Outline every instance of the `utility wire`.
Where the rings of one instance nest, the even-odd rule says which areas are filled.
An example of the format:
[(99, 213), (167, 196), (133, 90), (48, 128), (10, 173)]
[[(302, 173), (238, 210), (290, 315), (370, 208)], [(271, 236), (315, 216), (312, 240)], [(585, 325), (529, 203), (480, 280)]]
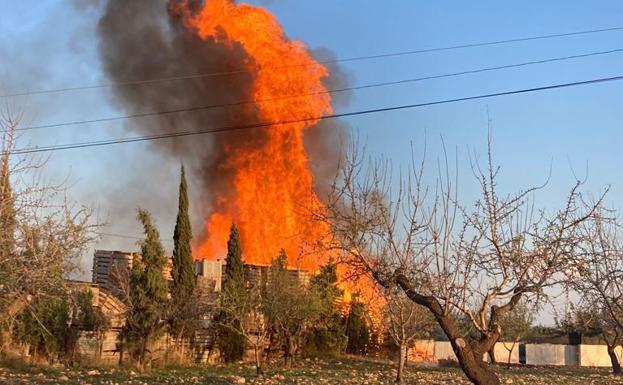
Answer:
[[(140, 240), (144, 240), (146, 238), (144, 237), (134, 236), (118, 234), (101, 232), (98, 232), (95, 234), (107, 237), (112, 237), (128, 239)], [(165, 242), (169, 242), (173, 240), (167, 238), (163, 239), (161, 237), (161, 241)]]
[[(508, 44), (522, 42), (548, 39), (593, 34), (623, 30), (623, 26), (586, 30), (554, 34), (533, 36), (502, 40), (474, 43), (405, 51), (391, 52), (373, 55), (349, 57), (341, 59), (335, 59), (319, 61), (316, 63), (325, 64), (361, 61), (403, 56), (470, 48)], [(80, 86), (52, 89), (34, 90), (0, 95), (0, 98), (57, 93), (72, 91), (141, 85), (151, 84), (161, 82), (185, 80), (232, 75), (244, 73), (249, 73), (250, 69), (239, 69), (237, 70), (187, 75), (112, 83)], [(272, 68), (285, 68), (315, 65), (315, 64), (305, 64), (281, 66), (270, 67)], [(259, 68), (251, 71), (257, 71), (262, 69)]]
[(550, 58), (538, 60), (476, 69), (457, 72), (391, 81), (367, 84), (357, 86), (334, 89), (305, 94), (294, 95), (265, 99), (236, 102), (186, 108), (132, 114), (121, 116), (65, 122), (16, 128), (16, 131), (24, 131), (87, 124), (156, 116), (160, 116), (180, 113), (201, 111), (218, 108), (222, 108), (269, 102), (280, 100), (304, 97), (325, 94), (331, 94), (352, 91), (392, 86), (429, 80), (467, 75), (540, 64), (584, 58), (593, 56), (604, 55), (623, 52), (623, 47), (609, 50), (592, 52), (567, 56)]
[(209, 134), (290, 124), (297, 123), (310, 122), (354, 116), (418, 108), (422, 107), (504, 96), (522, 94), (542, 91), (595, 84), (617, 81), (623, 80), (623, 75), (613, 76), (614, 77), (599, 78), (581, 81), (548, 85), (544, 86), (477, 95), (419, 103), (393, 106), (334, 114), (329, 115), (281, 121), (263, 122), (248, 125), (219, 127), (211, 129), (166, 133), (147, 136), (114, 139), (38, 147), (30, 147), (17, 149), (8, 154), (15, 155), (91, 147), (156, 140), (205, 134)]

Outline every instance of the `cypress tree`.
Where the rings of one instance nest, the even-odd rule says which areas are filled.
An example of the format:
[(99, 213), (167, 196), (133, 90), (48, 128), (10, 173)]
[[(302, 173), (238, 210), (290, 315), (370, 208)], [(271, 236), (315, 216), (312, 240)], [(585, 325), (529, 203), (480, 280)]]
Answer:
[(130, 278), (129, 299), (130, 307), (124, 330), (122, 334), (141, 370), (146, 369), (151, 361), (148, 356), (151, 342), (163, 332), (162, 323), (163, 310), (166, 306), (168, 290), (167, 283), (163, 273), (167, 260), (159, 236), (157, 228), (153, 225), (151, 215), (146, 211), (139, 208), (138, 219), (142, 222), (146, 236), (141, 246), (141, 259), (134, 259)]
[[(244, 270), (242, 256), (242, 249), (239, 232), (236, 225), (232, 224), (227, 245), (228, 249), (225, 270), (225, 276), (223, 282), (222, 294), (237, 297), (246, 295), (244, 277)], [(234, 362), (242, 359), (245, 351), (245, 341), (243, 336), (234, 332), (229, 328), (220, 325), (217, 331), (217, 342), (221, 355), (225, 362)], [(226, 315), (218, 312), (215, 318), (217, 324), (223, 325), (232, 322), (237, 321), (227, 319)], [(233, 329), (237, 329), (235, 324)]]
[(177, 219), (173, 237), (174, 241), (174, 247), (172, 261), (172, 278), (173, 280), (171, 288), (172, 310), (170, 326), (173, 336), (180, 337), (180, 334), (190, 335), (192, 331), (188, 324), (192, 322), (193, 314), (189, 310), (192, 305), (191, 302), (195, 287), (195, 280), (191, 245), (192, 233), (191, 225), (189, 217), (189, 204), (187, 190), (187, 185), (184, 166), (181, 166), (179, 193), (179, 198)]
[(225, 272), (225, 284), (240, 286), (244, 286), (244, 270), (242, 258), (242, 249), (239, 232), (236, 225), (233, 223), (230, 229), (230, 234), (227, 245), (227, 254)]

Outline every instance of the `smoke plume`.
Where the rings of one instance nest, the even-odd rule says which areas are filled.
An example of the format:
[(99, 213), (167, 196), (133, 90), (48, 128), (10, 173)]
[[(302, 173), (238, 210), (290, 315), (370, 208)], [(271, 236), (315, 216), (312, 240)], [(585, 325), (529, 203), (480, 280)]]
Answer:
[[(174, 11), (180, 3), (188, 4), (188, 0), (107, 0), (98, 28), (100, 56), (105, 73), (112, 83), (121, 83), (139, 80), (171, 78), (190, 75), (221, 74), (182, 80), (161, 81), (137, 85), (113, 87), (111, 94), (113, 103), (126, 114), (173, 110), (236, 103), (253, 99), (251, 92), (255, 74), (251, 72), (239, 72), (253, 61), (239, 44), (224, 44), (211, 38), (203, 40), (183, 25), (183, 19)], [(211, 210), (215, 198), (232, 187), (232, 172), (222, 167), (227, 152), (235, 151), (239, 146), (261, 146), (265, 138), (266, 128), (258, 128), (153, 141), (150, 145), (153, 150), (165, 156), (165, 161), (182, 161), (189, 169), (191, 181), (201, 194), (200, 202), (193, 202), (194, 211), (204, 215)], [(260, 121), (256, 108), (251, 103), (232, 107), (204, 109), (137, 119), (127, 123), (126, 129), (136, 134), (147, 135), (253, 124)], [(321, 195), (323, 186), (327, 186), (341, 152), (341, 144), (346, 138), (346, 131), (342, 123), (334, 121), (323, 121), (307, 131), (305, 141), (315, 178), (315, 187)], [(327, 88), (342, 87), (348, 82), (347, 76), (333, 63), (327, 65), (332, 75), (323, 80)], [(321, 60), (332, 59), (332, 53), (323, 48), (312, 53)], [(336, 95), (338, 103), (346, 103), (349, 95)], [(193, 6), (200, 7), (201, 1), (191, 1)], [(94, 0), (79, 0), (86, 3)]]

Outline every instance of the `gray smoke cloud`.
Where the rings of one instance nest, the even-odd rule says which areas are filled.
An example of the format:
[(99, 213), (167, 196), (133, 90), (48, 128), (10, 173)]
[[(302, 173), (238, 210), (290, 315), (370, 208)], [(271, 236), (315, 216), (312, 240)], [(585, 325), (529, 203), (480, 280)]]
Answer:
[[(220, 44), (211, 39), (202, 40), (182, 25), (182, 20), (173, 12), (168, 11), (180, 0), (107, 0), (98, 27), (100, 56), (105, 74), (112, 83), (237, 71), (247, 67), (250, 59), (241, 46)], [(112, 89), (111, 95), (112, 103), (128, 114), (189, 108), (236, 103), (252, 99), (251, 90), (255, 74), (248, 72), (224, 75), (199, 77), (185, 80), (162, 81), (136, 86), (119, 86)], [(232, 172), (220, 167), (227, 158), (226, 151), (234, 151), (239, 147), (260, 146), (265, 138), (266, 128), (258, 128), (154, 141), (150, 143), (151, 148), (168, 159), (182, 162), (187, 166), (194, 189), (199, 189), (198, 202), (192, 202), (195, 211), (202, 217), (212, 208), (214, 197), (232, 187)], [(255, 106), (247, 104), (240, 106), (207, 109), (133, 120), (125, 126), (127, 130), (143, 135), (246, 125), (260, 121)], [(312, 169), (315, 174), (316, 188), (320, 193), (333, 174), (337, 160), (341, 156), (342, 144), (347, 139), (346, 128), (343, 123), (331, 120), (322, 122), (308, 132), (305, 142), (310, 156)], [(328, 88), (340, 88), (348, 84), (348, 78), (335, 63), (330, 63), (331, 76), (324, 80)], [(324, 61), (334, 56), (329, 50), (321, 49), (311, 53)], [(82, 7), (100, 3), (106, 0), (77, 0)], [(336, 95), (336, 102), (339, 106), (348, 102), (348, 94)], [(159, 172), (157, 165), (153, 170), (145, 170), (145, 174)], [(125, 196), (125, 202), (133, 202), (132, 197)], [(202, 1), (193, 1), (193, 6), (200, 6)], [(202, 230), (195, 227), (196, 234)]]

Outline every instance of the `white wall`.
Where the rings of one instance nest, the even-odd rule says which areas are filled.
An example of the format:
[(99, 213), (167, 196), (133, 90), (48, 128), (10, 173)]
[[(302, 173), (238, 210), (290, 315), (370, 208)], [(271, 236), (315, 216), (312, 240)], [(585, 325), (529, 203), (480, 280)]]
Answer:
[[(507, 363), (509, 359), (509, 350), (511, 350), (510, 359), (510, 363), (519, 363), (519, 344), (515, 344), (514, 348), (511, 343), (507, 343), (508, 350), (503, 343), (499, 342), (494, 346), (494, 353), (498, 363)], [(436, 361), (441, 360), (457, 360), (457, 359), (449, 341), (435, 341), (434, 352), (434, 357)], [(483, 354), (483, 360), (488, 360), (488, 354)]]
[[(607, 352), (607, 347), (604, 345), (579, 345), (579, 362), (580, 366), (609, 367), (611, 366), (610, 358)], [(623, 354), (623, 350), (620, 346), (615, 348), (615, 352), (621, 362)]]
[[(494, 347), (494, 351), (495, 357), (498, 363), (506, 363), (519, 364), (519, 343), (514, 344), (514, 346), (512, 342), (497, 342)], [(485, 354), (486, 358), (484, 358), (488, 360), (488, 356), (489, 355)], [(509, 355), (509, 350), (510, 352), (510, 358)]]
[(436, 341), (432, 340), (416, 340), (413, 347), (408, 351), (407, 355), (407, 359), (412, 362), (436, 362), (434, 355)]
[(436, 341), (434, 349), (434, 357), (436, 361), (443, 360), (452, 360), (456, 361), (457, 359), (455, 355), (451, 345), (449, 341)]
[[(548, 344), (526, 344), (526, 364), (533, 365), (581, 366), (610, 367), (611, 363), (605, 345), (570, 345)], [(440, 360), (457, 360), (450, 343), (445, 341), (419, 340), (415, 342), (415, 349), (409, 350), (409, 360), (413, 362), (423, 361), (436, 362)], [(497, 361), (501, 364), (508, 362), (509, 352), (506, 348), (511, 349), (510, 363), (519, 364), (519, 342), (512, 347), (512, 343), (508, 343), (498, 342), (494, 348)], [(623, 348), (617, 347), (616, 352), (619, 359), (623, 364)], [(487, 360), (489, 355), (485, 354), (482, 359)]]
[(533, 365), (557, 365), (578, 366), (578, 346), (572, 345), (539, 344), (538, 344), (526, 344), (526, 364)]

